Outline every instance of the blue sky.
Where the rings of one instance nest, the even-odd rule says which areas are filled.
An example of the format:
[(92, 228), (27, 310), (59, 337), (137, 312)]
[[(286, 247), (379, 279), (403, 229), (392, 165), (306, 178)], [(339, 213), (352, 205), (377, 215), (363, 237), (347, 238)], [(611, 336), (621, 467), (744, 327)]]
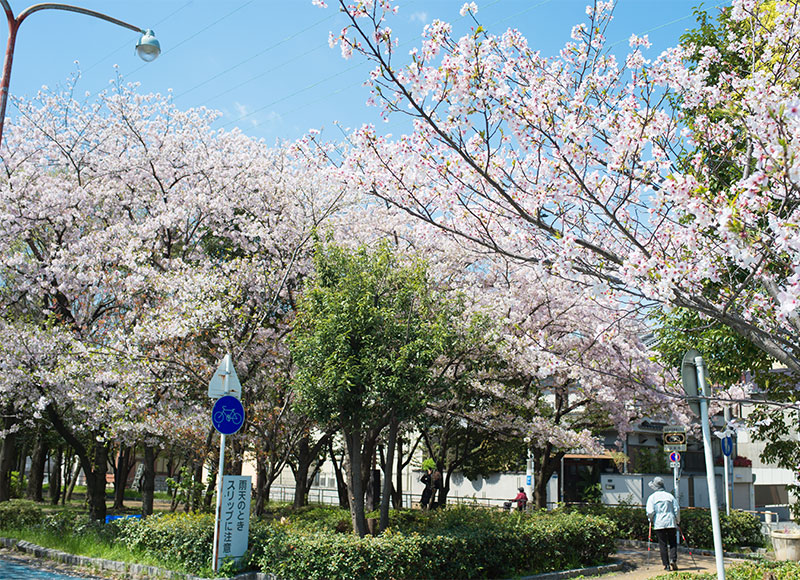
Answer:
[[(69, 76), (80, 69), (79, 92), (98, 93), (114, 78), (116, 64), (126, 81), (140, 82), (142, 92), (173, 92), (176, 105), (184, 109), (203, 105), (223, 112), (217, 125), (228, 129), (238, 126), (243, 132), (271, 143), (279, 139), (297, 139), (309, 129), (324, 129), (324, 134), (333, 140), (341, 135), (333, 122), (349, 128), (367, 122), (380, 123), (377, 109), (365, 106), (368, 90), (363, 84), (370, 67), (358, 58), (343, 60), (338, 49), (328, 48), (328, 31), (337, 31), (345, 24), (333, 0), (328, 0), (329, 9), (314, 7), (309, 0), (104, 0), (71, 0), (76, 5), (99, 11), (144, 28), (153, 28), (162, 46), (162, 56), (146, 65), (133, 54), (138, 34), (86, 16), (54, 10), (39, 11), (25, 20), (19, 31), (11, 83), (11, 95), (33, 96), (43, 84), (51, 88), (63, 85)], [(571, 26), (584, 20), (587, 0), (478, 0), (478, 20), (491, 32), (499, 33), (510, 27), (517, 27), (528, 39), (530, 46), (552, 55), (568, 40)], [(701, 0), (618, 0), (609, 40), (624, 51), (630, 33), (649, 34), (652, 43), (651, 56), (676, 43), (683, 30), (694, 25), (692, 10)], [(463, 0), (402, 0), (391, 25), (400, 38), (403, 52), (416, 45), (423, 26), (435, 18), (452, 21), (457, 31), (466, 31), (471, 23), (458, 15)], [(8, 0), (16, 14), (30, 4)], [(705, 0), (706, 9), (725, 4), (724, 0)], [(10, 105), (9, 116), (16, 114)]]

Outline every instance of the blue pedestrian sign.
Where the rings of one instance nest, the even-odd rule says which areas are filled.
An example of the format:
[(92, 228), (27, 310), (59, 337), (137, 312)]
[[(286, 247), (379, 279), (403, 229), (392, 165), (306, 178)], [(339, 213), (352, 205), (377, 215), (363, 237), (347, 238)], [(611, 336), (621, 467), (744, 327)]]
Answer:
[(227, 395), (218, 399), (215, 403), (212, 410), (212, 423), (216, 430), (222, 434), (229, 435), (237, 432), (243, 426), (245, 414), (242, 404), (237, 397)]

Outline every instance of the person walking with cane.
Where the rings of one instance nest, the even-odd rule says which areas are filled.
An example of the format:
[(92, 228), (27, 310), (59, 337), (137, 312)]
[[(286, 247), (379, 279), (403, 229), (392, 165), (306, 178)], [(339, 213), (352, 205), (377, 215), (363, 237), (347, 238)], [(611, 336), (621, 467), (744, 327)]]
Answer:
[(677, 570), (677, 526), (679, 522), (679, 503), (673, 495), (665, 490), (663, 478), (655, 477), (648, 485), (654, 492), (648, 499), (646, 505), (646, 512), (658, 541), (662, 562), (665, 570)]

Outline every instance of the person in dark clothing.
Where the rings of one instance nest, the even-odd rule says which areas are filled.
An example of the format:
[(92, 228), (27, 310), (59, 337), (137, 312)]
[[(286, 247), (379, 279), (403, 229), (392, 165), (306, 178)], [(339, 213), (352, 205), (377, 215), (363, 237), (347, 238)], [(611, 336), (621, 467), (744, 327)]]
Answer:
[(676, 498), (665, 490), (663, 479), (656, 476), (648, 485), (655, 492), (647, 499), (646, 510), (647, 516), (651, 522), (657, 537), (662, 561), (665, 570), (677, 570), (677, 525), (679, 521), (679, 504)]
[(433, 489), (432, 470), (428, 469), (426, 473), (419, 479), (425, 486), (422, 492), (422, 495), (420, 501), (420, 505), (423, 510), (427, 510), (432, 497)]

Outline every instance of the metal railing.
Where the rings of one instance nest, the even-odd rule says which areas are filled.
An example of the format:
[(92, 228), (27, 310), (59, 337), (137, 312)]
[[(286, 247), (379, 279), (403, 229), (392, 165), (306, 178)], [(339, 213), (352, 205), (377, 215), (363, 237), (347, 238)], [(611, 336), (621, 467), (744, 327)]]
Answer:
[[(510, 500), (507, 498), (461, 496), (450, 494), (446, 497), (448, 505), (458, 505), (462, 504), (473, 505), (486, 508), (502, 508), (504, 503)], [(308, 495), (308, 502), (329, 505), (339, 505), (339, 497), (337, 488), (317, 487), (312, 487)], [(295, 493), (294, 486), (278, 485), (272, 485), (270, 493), (270, 501), (293, 502)], [(402, 496), (402, 507), (410, 508), (419, 506), (420, 495), (416, 493), (404, 492)]]

